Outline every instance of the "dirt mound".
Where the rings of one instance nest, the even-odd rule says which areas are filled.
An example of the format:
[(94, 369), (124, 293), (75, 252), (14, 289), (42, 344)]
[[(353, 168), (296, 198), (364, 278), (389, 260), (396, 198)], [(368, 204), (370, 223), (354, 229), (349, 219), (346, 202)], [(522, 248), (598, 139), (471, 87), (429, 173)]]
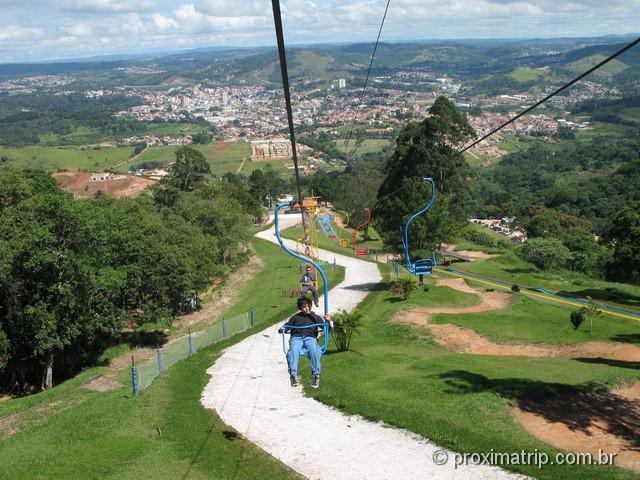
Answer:
[(615, 453), (614, 464), (640, 472), (640, 402), (640, 381), (635, 385), (607, 392), (590, 391), (577, 389), (571, 394), (558, 395), (551, 398), (519, 400), (514, 412), (515, 419), (530, 433), (539, 439), (561, 449), (591, 453), (596, 460), (600, 452)]
[(149, 179), (128, 175), (116, 175), (108, 180), (91, 181), (91, 173), (81, 172), (60, 172), (52, 175), (61, 188), (72, 193), (77, 197), (92, 197), (99, 191), (115, 197), (126, 197), (135, 195), (139, 193), (149, 186), (157, 183), (157, 181)]
[(460, 251), (455, 252), (466, 257), (472, 260), (485, 260), (498, 256), (500, 255), (494, 254), (489, 254), (484, 252), (478, 251), (473, 251), (464, 250)]
[(422, 307), (398, 312), (394, 318), (395, 320), (403, 323), (407, 323), (419, 326), (426, 326), (430, 315), (435, 314), (450, 314), (473, 313), (489, 311), (494, 309), (505, 308), (510, 304), (511, 299), (511, 295), (506, 293), (491, 291), (480, 291), (468, 286), (463, 279), (458, 278), (437, 279), (436, 286), (446, 286), (467, 293), (472, 293), (479, 296), (482, 301), (478, 304), (466, 307)]

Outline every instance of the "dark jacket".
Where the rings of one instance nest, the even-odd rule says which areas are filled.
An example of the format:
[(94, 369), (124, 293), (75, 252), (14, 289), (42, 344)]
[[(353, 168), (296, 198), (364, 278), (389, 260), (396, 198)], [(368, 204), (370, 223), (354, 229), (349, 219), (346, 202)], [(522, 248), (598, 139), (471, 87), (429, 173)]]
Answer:
[(307, 273), (305, 272), (302, 276), (300, 282), (302, 284), (312, 284), (314, 283), (316, 279), (314, 274), (312, 273)]
[(310, 312), (306, 315), (301, 312), (298, 312), (287, 321), (284, 325), (285, 331), (289, 331), (292, 337), (296, 337), (309, 336), (317, 338), (318, 334), (318, 327), (300, 328), (295, 328), (287, 329), (287, 326), (301, 327), (324, 323), (325, 321), (322, 317), (313, 312)]

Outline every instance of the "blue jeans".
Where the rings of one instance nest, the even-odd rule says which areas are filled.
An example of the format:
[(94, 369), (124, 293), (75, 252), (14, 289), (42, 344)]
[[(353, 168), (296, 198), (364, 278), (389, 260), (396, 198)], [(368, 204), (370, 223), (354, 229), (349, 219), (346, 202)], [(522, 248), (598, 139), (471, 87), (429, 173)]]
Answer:
[(311, 292), (313, 296), (313, 300), (317, 307), (318, 303), (318, 295), (317, 290), (314, 286), (310, 285), (304, 285), (306, 286), (302, 286), (300, 293), (300, 297), (306, 297), (307, 292)]
[(287, 360), (289, 368), (289, 374), (293, 376), (297, 375), (299, 356), (303, 346), (306, 350), (306, 354), (311, 362), (312, 374), (317, 375), (320, 373), (321, 365), (320, 361), (321, 353), (317, 339), (311, 336), (297, 337), (290, 337), (290, 345), (289, 350), (287, 353)]

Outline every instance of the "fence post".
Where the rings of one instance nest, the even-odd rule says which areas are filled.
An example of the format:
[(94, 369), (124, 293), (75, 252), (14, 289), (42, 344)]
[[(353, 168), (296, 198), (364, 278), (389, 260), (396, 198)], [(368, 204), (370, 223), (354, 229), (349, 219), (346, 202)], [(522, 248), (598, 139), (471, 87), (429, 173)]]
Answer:
[(252, 307), (250, 311), (250, 325), (253, 326), (255, 325), (256, 321), (256, 314), (255, 307)]
[(223, 338), (227, 338), (227, 323), (225, 319), (223, 317), (222, 322), (222, 324)]
[(138, 378), (138, 373), (137, 368), (135, 365), (135, 363), (133, 355), (131, 355), (131, 364), (132, 386), (133, 396), (137, 396), (139, 394), (140, 388)]
[(135, 367), (131, 367), (132, 383), (132, 388), (133, 396), (137, 396), (139, 394), (138, 375), (137, 371), (137, 367), (133, 366)]
[(334, 273), (336, 270), (336, 259), (334, 258), (332, 269)]
[(162, 350), (159, 348), (157, 348), (157, 360), (158, 368), (160, 372), (164, 372), (163, 360), (162, 355)]
[(188, 341), (189, 355), (193, 355), (195, 352), (194, 348), (193, 347), (193, 341), (190, 329), (189, 327), (188, 332)]

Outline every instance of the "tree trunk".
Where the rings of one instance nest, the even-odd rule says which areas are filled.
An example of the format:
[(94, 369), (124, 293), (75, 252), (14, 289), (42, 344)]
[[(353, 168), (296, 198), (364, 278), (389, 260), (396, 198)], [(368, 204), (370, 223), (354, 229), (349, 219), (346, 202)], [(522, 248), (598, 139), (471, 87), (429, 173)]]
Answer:
[(43, 372), (43, 377), (41, 387), (42, 390), (50, 389), (52, 387), (53, 371), (53, 356), (51, 355), (48, 359), (47, 363)]

